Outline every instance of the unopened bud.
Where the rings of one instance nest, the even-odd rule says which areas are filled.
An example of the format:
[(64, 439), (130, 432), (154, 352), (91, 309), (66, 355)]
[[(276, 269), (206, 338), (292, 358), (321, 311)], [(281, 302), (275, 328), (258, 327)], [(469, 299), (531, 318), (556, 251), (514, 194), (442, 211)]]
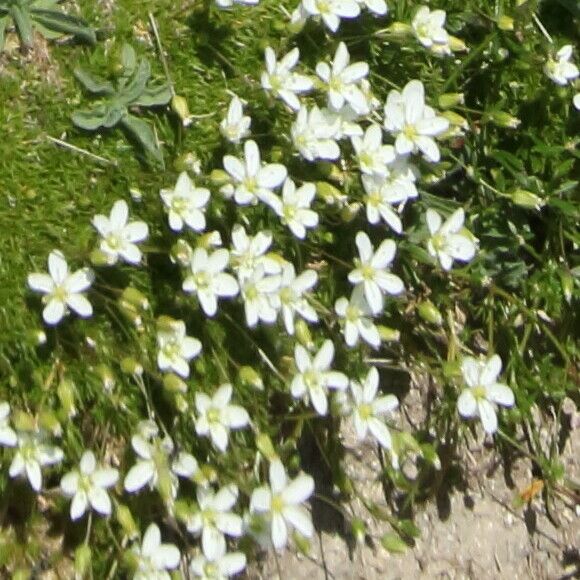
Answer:
[(171, 108), (177, 115), (181, 121), (184, 127), (188, 127), (192, 123), (193, 119), (189, 111), (188, 104), (185, 98), (179, 95), (174, 95), (171, 101)]
[(91, 252), (90, 256), (90, 260), (93, 265), (97, 267), (105, 266), (110, 265), (110, 257), (106, 253), (99, 249), (96, 249)]
[(458, 127), (467, 130), (469, 127), (466, 118), (458, 114), (453, 111), (443, 111), (440, 115), (448, 120), (451, 126)]
[(198, 238), (196, 246), (206, 249), (209, 249), (214, 247), (218, 247), (222, 245), (221, 234), (217, 231), (212, 231), (204, 234)]
[(409, 35), (413, 33), (412, 27), (405, 23), (396, 21), (389, 26), (385, 31), (390, 35), (400, 37), (404, 37)]
[(187, 392), (188, 387), (186, 383), (179, 377), (175, 373), (170, 373), (163, 376), (163, 385), (166, 390), (170, 393), (183, 393)]
[(360, 545), (364, 544), (366, 536), (367, 531), (367, 527), (365, 523), (362, 519), (358, 518), (354, 518), (350, 523), (351, 528), (351, 532), (356, 542)]
[(439, 96), (438, 101), (439, 108), (444, 109), (451, 108), (455, 106), (464, 104), (464, 93), (446, 93)]
[(62, 427), (59, 421), (53, 412), (47, 411), (41, 411), (38, 416), (38, 424), (40, 428), (53, 434), (53, 435), (58, 437), (62, 435)]
[(400, 331), (383, 325), (377, 325), (377, 329), (378, 329), (381, 340), (385, 342), (398, 342), (400, 339)]
[(213, 186), (219, 187), (230, 183), (230, 176), (226, 171), (218, 169), (214, 169), (210, 174), (209, 179)]
[(523, 208), (540, 210), (545, 204), (544, 200), (535, 194), (529, 191), (521, 189), (518, 189), (510, 194), (513, 203)]
[(318, 181), (316, 184), (316, 189), (317, 195), (327, 203), (327, 204), (332, 205), (336, 203), (341, 203), (345, 198), (344, 194), (339, 191), (336, 187), (327, 182), (322, 181)]
[(518, 127), (521, 123), (520, 119), (513, 116), (508, 113), (501, 111), (492, 111), (486, 115), (487, 119), (492, 122), (496, 125), (501, 127), (514, 129)]
[(116, 383), (115, 377), (112, 370), (107, 365), (103, 364), (99, 364), (95, 369), (97, 373), (101, 379), (104, 389), (108, 391), (112, 390)]
[(430, 300), (425, 300), (420, 302), (417, 306), (417, 311), (420, 317), (427, 322), (437, 326), (441, 326), (443, 322), (443, 318), (440, 312)]
[(464, 52), (468, 51), (468, 48), (464, 41), (454, 36), (449, 35), (448, 39), (448, 43), (450, 48), (453, 52)]
[(120, 363), (120, 367), (123, 373), (133, 376), (141, 376), (144, 370), (141, 364), (137, 360), (132, 357), (124, 357)]
[(340, 185), (344, 184), (345, 175), (336, 164), (328, 161), (320, 161), (316, 163), (316, 167), (319, 172), (324, 178), (334, 182)]
[(250, 386), (260, 391), (264, 390), (264, 384), (261, 376), (253, 367), (245, 365), (239, 369), (239, 376), (240, 382), (244, 385)]
[(147, 310), (150, 305), (148, 300), (145, 295), (135, 288), (131, 287), (128, 287), (123, 290), (122, 297), (123, 300), (139, 309), (143, 310)]
[(201, 162), (195, 154), (196, 153), (188, 152), (183, 154), (176, 158), (173, 165), (175, 170), (179, 172), (187, 172), (192, 173), (197, 175), (201, 173)]
[(120, 503), (115, 510), (117, 520), (123, 531), (128, 538), (134, 538), (139, 536), (139, 530), (135, 521), (128, 507)]
[(572, 302), (571, 301), (574, 287), (574, 279), (568, 270), (560, 270), (560, 275), (562, 290), (565, 298), (568, 303)]
[(171, 317), (166, 315), (162, 315), (157, 318), (157, 328), (158, 332), (167, 333), (173, 334), (176, 330), (176, 326), (179, 321), (178, 321)]
[(259, 433), (256, 438), (256, 444), (257, 448), (260, 452), (268, 461), (272, 462), (278, 458), (271, 440), (269, 436), (264, 433)]
[(91, 549), (87, 544), (83, 544), (75, 550), (74, 557), (75, 580), (80, 580), (88, 576), (91, 569)]
[(193, 254), (193, 250), (191, 246), (183, 239), (179, 239), (173, 246), (170, 253), (170, 258), (173, 262), (178, 264), (183, 267), (187, 267), (191, 262)]
[(57, 394), (61, 405), (68, 418), (76, 415), (75, 400), (75, 384), (70, 380), (63, 378), (57, 388)]
[(28, 413), (20, 410), (16, 410), (13, 415), (13, 423), (17, 431), (34, 431), (36, 428), (36, 422), (34, 417)]
[(160, 495), (164, 502), (169, 503), (173, 503), (173, 484), (172, 480), (171, 473), (168, 468), (165, 466), (158, 470), (158, 480), (157, 484)]
[(354, 202), (343, 207), (340, 213), (341, 218), (345, 223), (349, 223), (356, 217), (362, 206), (362, 204), (358, 202)]
[(310, 330), (307, 324), (304, 320), (301, 319), (296, 322), (295, 327), (295, 333), (298, 340), (305, 348), (309, 349), (313, 348), (314, 344)]
[(42, 330), (34, 329), (27, 332), (27, 336), (30, 342), (35, 346), (40, 346), (45, 344), (47, 340), (46, 333)]
[(514, 29), (514, 19), (505, 15), (499, 17), (497, 21), (498, 28), (505, 31), (513, 31)]

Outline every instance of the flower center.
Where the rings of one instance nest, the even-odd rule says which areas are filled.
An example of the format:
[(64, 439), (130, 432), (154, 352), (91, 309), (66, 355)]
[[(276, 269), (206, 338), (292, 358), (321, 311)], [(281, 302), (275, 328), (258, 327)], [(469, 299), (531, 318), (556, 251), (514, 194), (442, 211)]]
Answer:
[(410, 124), (406, 124), (403, 130), (404, 135), (408, 138), (408, 139), (413, 141), (417, 136), (417, 132), (415, 127), (414, 126)]
[(207, 412), (207, 419), (209, 423), (219, 423), (220, 421), (220, 416), (221, 414), (219, 409), (215, 408), (210, 408)]
[(349, 305), (347, 308), (345, 317), (349, 322), (353, 322), (353, 323), (357, 321), (360, 315), (360, 312), (358, 308), (354, 306)]
[(292, 302), (293, 296), (292, 290), (288, 287), (285, 287), (280, 290), (279, 296), (282, 303), (288, 304)]
[(309, 390), (315, 390), (321, 388), (320, 378), (318, 373), (312, 370), (307, 370), (304, 374), (304, 380)]
[(367, 420), (373, 416), (373, 410), (371, 405), (366, 403), (364, 403), (358, 406), (358, 410), (359, 414), (363, 420)]
[(484, 386), (478, 385), (472, 389), (472, 393), (476, 400), (486, 399), (486, 390)]
[(366, 264), (362, 265), (361, 270), (362, 275), (365, 280), (372, 280), (374, 277), (375, 272), (374, 268), (370, 265), (369, 264)]
[(210, 278), (209, 274), (205, 271), (201, 271), (194, 275), (194, 280), (196, 285), (199, 290), (207, 289), (210, 284)]
[(175, 360), (175, 359), (180, 357), (180, 353), (181, 349), (180, 346), (174, 338), (164, 345), (162, 349), (164, 354), (171, 360)]
[(177, 198), (173, 198), (171, 205), (172, 210), (179, 214), (183, 213), (187, 210), (188, 206), (188, 200), (182, 197), (175, 197)]
[(118, 250), (122, 247), (122, 241), (120, 235), (117, 233), (111, 233), (106, 237), (105, 241), (107, 246), (113, 251)]
[(275, 495), (272, 497), (271, 504), (271, 511), (279, 513), (283, 510), (284, 506), (284, 502), (281, 496), (282, 495)]
[(446, 245), (445, 238), (442, 234), (435, 234), (432, 238), (431, 242), (435, 250), (439, 251), (443, 249), (444, 249), (445, 245)]
[(286, 221), (290, 221), (294, 219), (296, 215), (296, 211), (297, 211), (296, 207), (291, 205), (285, 205), (283, 211), (284, 218)]

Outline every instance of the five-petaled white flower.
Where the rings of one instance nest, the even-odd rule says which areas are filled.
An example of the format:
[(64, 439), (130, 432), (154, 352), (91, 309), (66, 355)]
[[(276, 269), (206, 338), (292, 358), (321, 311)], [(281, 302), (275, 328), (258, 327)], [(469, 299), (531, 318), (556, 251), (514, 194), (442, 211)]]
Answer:
[(318, 63), (316, 67), (317, 74), (327, 85), (329, 107), (337, 111), (346, 103), (350, 104), (354, 111), (359, 114), (365, 114), (369, 111), (366, 97), (357, 84), (368, 75), (369, 67), (366, 62), (357, 62), (349, 65), (350, 55), (345, 44), (340, 41), (331, 66), (324, 62)]
[(413, 32), (420, 43), (425, 47), (430, 49), (438, 54), (451, 54), (451, 50), (449, 46), (449, 36), (447, 32), (444, 28), (446, 17), (446, 12), (443, 10), (435, 10), (431, 11), (428, 6), (421, 6), (417, 11), (411, 25)]
[(236, 538), (241, 536), (243, 532), (243, 522), (241, 517), (231, 512), (238, 498), (238, 489), (236, 485), (230, 484), (215, 492), (208, 488), (200, 487), (197, 491), (197, 499), (198, 509), (185, 521), (187, 530), (196, 536), (201, 535), (202, 552), (207, 556), (224, 551), (226, 546), (225, 535)]
[(297, 277), (293, 264), (287, 263), (284, 267), (282, 273), (281, 284), (278, 294), (281, 312), (285, 327), (288, 334), (293, 335), (295, 330), (294, 321), (295, 314), (299, 314), (303, 318), (313, 323), (318, 322), (318, 317), (316, 312), (303, 295), (310, 290), (316, 285), (318, 278), (317, 273), (313, 270), (306, 270)]
[(12, 479), (23, 474), (25, 474), (30, 484), (34, 491), (39, 492), (42, 487), (42, 467), (46, 466), (50, 466), (61, 462), (64, 457), (63, 451), (59, 448), (48, 444), (46, 433), (40, 430), (18, 432), (17, 437), (17, 450), (9, 469), (9, 474)]
[(288, 543), (289, 530), (296, 529), (303, 537), (312, 538), (314, 530), (310, 514), (302, 504), (313, 494), (315, 487), (313, 477), (301, 472), (294, 480), (289, 480), (283, 465), (279, 459), (274, 459), (271, 463), (269, 469), (269, 486), (262, 486), (253, 491), (250, 502), (250, 510), (254, 513), (266, 515), (270, 522), (272, 543), (276, 549), (283, 549)]
[(69, 274), (67, 262), (63, 254), (59, 250), (54, 250), (48, 255), (48, 274), (40, 273), (33, 273), (28, 276), (28, 285), (31, 289), (44, 294), (43, 301), (46, 305), (43, 311), (43, 320), (50, 325), (57, 325), (70, 308), (82, 317), (90, 317), (93, 312), (91, 304), (82, 293), (90, 287), (94, 279), (94, 274), (91, 269), (85, 267)]
[(458, 399), (457, 404), (459, 413), (462, 417), (467, 418), (478, 416), (481, 420), (484, 430), (490, 435), (497, 431), (498, 423), (494, 403), (508, 407), (514, 406), (515, 401), (513, 392), (507, 385), (496, 382), (502, 367), (501, 357), (494, 355), (486, 360), (479, 360), (472, 357), (465, 357), (462, 362), (461, 369), (467, 388), (463, 390)]
[(352, 145), (361, 171), (366, 174), (384, 176), (388, 173), (388, 169), (387, 165), (395, 160), (395, 151), (393, 145), (384, 145), (382, 142), (382, 130), (380, 126), (376, 124), (371, 124), (367, 129), (363, 137), (355, 136), (351, 138)]
[(302, 0), (300, 10), (293, 14), (293, 20), (297, 22), (299, 18), (320, 17), (331, 32), (336, 32), (340, 24), (341, 18), (347, 18), (345, 19), (356, 18), (360, 13), (360, 7), (356, 0)]
[(152, 522), (147, 529), (144, 535), (141, 546), (135, 545), (132, 549), (132, 555), (135, 559), (136, 563), (136, 569), (132, 580), (170, 580), (171, 576), (167, 571), (175, 569), (179, 566), (181, 555), (179, 550), (175, 545), (161, 542), (161, 534), (157, 525)]
[(363, 286), (359, 285), (354, 288), (349, 301), (346, 297), (342, 297), (337, 300), (335, 304), (335, 311), (337, 315), (344, 319), (344, 325), (343, 332), (346, 344), (350, 347), (354, 346), (358, 343), (359, 337), (375, 349), (379, 347), (381, 342), (381, 338), (378, 330), (372, 320), (373, 314), (365, 298)]
[(15, 431), (10, 427), (8, 418), (10, 413), (10, 404), (4, 401), (0, 403), (0, 445), (8, 447), (14, 447), (18, 444), (18, 439)]
[(389, 430), (384, 421), (384, 416), (395, 410), (398, 406), (398, 399), (393, 394), (377, 397), (379, 385), (379, 372), (372, 366), (362, 383), (354, 381), (349, 382), (353, 401), (352, 419), (359, 442), (365, 439), (369, 430), (372, 435), (384, 449), (390, 450), (392, 446), (392, 440)]
[(421, 151), (428, 161), (437, 162), (440, 158), (440, 152), (434, 138), (448, 130), (450, 122), (445, 118), (437, 115), (433, 109), (425, 104), (424, 88), (422, 83), (417, 80), (412, 80), (404, 87), (402, 93), (395, 90), (390, 91), (384, 107), (384, 128), (396, 138), (395, 149), (399, 155), (405, 155), (414, 152)]
[(97, 468), (96, 458), (92, 451), (85, 451), (81, 458), (79, 468), (72, 471), (63, 476), (60, 485), (62, 493), (72, 499), (70, 510), (70, 516), (73, 521), (79, 519), (85, 512), (89, 506), (100, 514), (107, 516), (112, 513), (112, 506), (110, 498), (106, 490), (116, 484), (119, 476), (118, 470), (109, 467)]
[(186, 335), (186, 330), (185, 323), (180, 320), (170, 320), (158, 330), (157, 335), (158, 350), (157, 359), (158, 366), (161, 371), (172, 371), (184, 378), (188, 378), (190, 370), (188, 362), (195, 357), (201, 352), (202, 348), (201, 342), (197, 339)]
[(223, 136), (229, 141), (235, 144), (239, 143), (244, 138), (249, 135), (251, 123), (251, 117), (243, 115), (243, 105), (241, 100), (235, 94), (229, 104), (229, 105), (226, 117), (220, 122), (220, 130)]
[(224, 168), (231, 177), (233, 183), (226, 184), (219, 190), (227, 197), (233, 196), (236, 203), (240, 205), (254, 204), (271, 194), (274, 189), (280, 186), (287, 176), (287, 169), (282, 165), (277, 163), (262, 165), (259, 148), (254, 140), (247, 140), (244, 145), (244, 158), (243, 162), (239, 159), (231, 155), (224, 156), (223, 161)]
[(199, 578), (202, 580), (224, 580), (241, 572), (246, 566), (246, 557), (244, 553), (240, 552), (235, 552), (227, 553), (225, 545), (216, 546), (210, 554), (202, 554), (191, 559), (189, 566), (189, 573), (194, 578)]
[(427, 245), (430, 255), (438, 259), (443, 269), (447, 271), (451, 269), (453, 260), (457, 260), (467, 262), (473, 258), (476, 252), (476, 243), (473, 237), (464, 227), (465, 214), (463, 208), (458, 208), (444, 223), (439, 213), (429, 207), (426, 213), (426, 219), (428, 228), (431, 235), (428, 241)]
[(198, 435), (209, 436), (215, 447), (222, 452), (225, 452), (228, 446), (230, 430), (243, 428), (249, 424), (250, 420), (248, 413), (243, 407), (230, 404), (233, 390), (231, 384), (222, 384), (211, 398), (205, 393), (196, 392), (195, 397), (195, 404), (198, 415), (195, 419), (195, 427)]
[(99, 214), (93, 217), (92, 223), (102, 238), (99, 247), (106, 257), (109, 264), (116, 264), (120, 257), (129, 264), (140, 264), (142, 254), (136, 244), (146, 239), (149, 233), (147, 223), (140, 221), (128, 222), (129, 210), (127, 203), (123, 200), (118, 200), (114, 204), (108, 217)]
[(556, 59), (550, 57), (545, 65), (544, 70), (548, 77), (555, 83), (562, 86), (566, 85), (575, 79), (579, 76), (579, 69), (571, 60), (573, 52), (573, 45), (564, 45), (556, 54)]
[(241, 294), (244, 304), (244, 308), (247, 326), (252, 328), (262, 321), (267, 324), (273, 324), (277, 316), (277, 307), (279, 303), (277, 299), (277, 293), (281, 284), (281, 277), (279, 274), (268, 276), (265, 271), (263, 265), (259, 264), (251, 273), (251, 274), (240, 281)]
[(280, 218), (283, 224), (287, 225), (293, 234), (300, 239), (304, 239), (306, 235), (306, 228), (315, 228), (318, 224), (318, 214), (310, 208), (313, 200), (316, 194), (316, 186), (312, 183), (304, 183), (301, 187), (297, 188), (291, 178), (287, 178), (284, 183), (281, 197), (274, 194), (265, 200), (267, 204), (271, 207)]
[(309, 111), (306, 106), (302, 106), (299, 111), (291, 127), (291, 135), (293, 144), (300, 154), (308, 161), (314, 161), (315, 159), (336, 160), (340, 155), (340, 148), (336, 142), (335, 137), (340, 127), (340, 119), (337, 117), (331, 118), (315, 106)]
[(206, 226), (206, 221), (204, 211), (210, 197), (210, 191), (205, 188), (196, 187), (189, 176), (187, 172), (183, 171), (179, 176), (176, 185), (174, 189), (161, 189), (160, 196), (168, 212), (169, 222), (170, 228), (174, 231), (181, 231), (185, 224), (194, 231), (199, 232), (204, 230)]
[(379, 313), (383, 307), (383, 294), (398, 295), (404, 291), (403, 281), (397, 276), (389, 272), (388, 269), (394, 258), (396, 250), (395, 242), (391, 240), (384, 240), (375, 251), (366, 233), (358, 232), (355, 239), (359, 254), (359, 259), (355, 259), (355, 268), (349, 273), (348, 278), (353, 285), (363, 285), (365, 299), (374, 314)]
[(209, 316), (214, 316), (217, 311), (217, 297), (232, 297), (238, 294), (239, 288), (237, 281), (233, 276), (224, 272), (229, 262), (229, 252), (225, 249), (219, 249), (208, 255), (206, 248), (195, 248), (190, 265), (191, 272), (185, 277), (182, 288), (186, 292), (196, 294), (203, 310)]
[(363, 175), (362, 178), (363, 187), (365, 191), (366, 210), (367, 220), (372, 224), (377, 224), (382, 220), (393, 230), (398, 234), (402, 233), (402, 221), (397, 212), (393, 207), (394, 204), (400, 204), (404, 202), (408, 199), (408, 190), (404, 187), (392, 187), (392, 182), (383, 176), (375, 175)]
[(348, 377), (341, 372), (330, 370), (334, 356), (334, 346), (331, 340), (327, 339), (313, 358), (304, 347), (298, 343), (295, 347), (295, 361), (298, 372), (294, 377), (291, 383), (291, 393), (293, 397), (298, 399), (304, 397), (310, 400), (317, 413), (321, 415), (326, 415), (328, 408), (327, 392), (329, 388), (344, 390), (348, 385)]
[(296, 47), (278, 61), (276, 59), (276, 54), (272, 48), (268, 47), (265, 50), (265, 55), (266, 71), (262, 73), (261, 80), (262, 87), (266, 90), (271, 90), (274, 95), (281, 98), (290, 108), (296, 111), (300, 110), (300, 103), (298, 99), (297, 94), (305, 93), (313, 88), (313, 82), (309, 77), (292, 71), (299, 59), (299, 49)]
[(239, 279), (243, 280), (251, 276), (255, 269), (259, 266), (263, 268), (265, 273), (269, 275), (281, 273), (281, 261), (267, 253), (272, 243), (273, 237), (270, 231), (260, 231), (253, 237), (248, 236), (244, 227), (237, 223), (232, 230), (232, 246), (230, 250), (231, 264)]

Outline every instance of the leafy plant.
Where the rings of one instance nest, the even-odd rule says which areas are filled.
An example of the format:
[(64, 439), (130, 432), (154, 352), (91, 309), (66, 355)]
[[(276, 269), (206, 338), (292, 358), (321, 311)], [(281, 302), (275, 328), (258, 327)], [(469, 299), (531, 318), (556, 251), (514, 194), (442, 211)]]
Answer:
[(81, 18), (67, 14), (58, 8), (61, 0), (0, 0), (0, 51), (4, 49), (6, 31), (11, 19), (13, 22), (23, 47), (27, 48), (32, 46), (34, 32), (35, 30), (48, 39), (60, 38), (64, 35), (72, 35), (91, 44), (96, 43), (96, 32)]
[(142, 146), (145, 152), (159, 163), (163, 162), (162, 154), (150, 124), (132, 114), (135, 108), (167, 105), (171, 98), (170, 85), (150, 85), (151, 68), (147, 59), (143, 58), (137, 59), (134, 49), (126, 43), (121, 50), (120, 73), (115, 87), (112, 82), (94, 76), (79, 68), (73, 71), (77, 79), (90, 93), (103, 97), (93, 108), (75, 112), (72, 117), (73, 123), (84, 130), (93, 131), (103, 128), (109, 129), (119, 125)]

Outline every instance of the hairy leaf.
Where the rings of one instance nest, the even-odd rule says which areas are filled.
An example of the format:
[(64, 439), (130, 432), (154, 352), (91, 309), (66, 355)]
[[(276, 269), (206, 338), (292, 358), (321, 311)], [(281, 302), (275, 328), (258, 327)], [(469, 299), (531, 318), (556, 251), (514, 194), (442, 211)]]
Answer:
[(148, 154), (155, 160), (161, 164), (163, 164), (163, 157), (151, 125), (145, 121), (132, 115), (127, 115), (122, 119), (121, 123), (131, 136), (136, 139), (146, 152)]
[(96, 94), (113, 95), (115, 91), (113, 85), (108, 81), (102, 80), (92, 76), (91, 74), (79, 68), (74, 70), (74, 77), (83, 85), (85, 89), (92, 93)]

